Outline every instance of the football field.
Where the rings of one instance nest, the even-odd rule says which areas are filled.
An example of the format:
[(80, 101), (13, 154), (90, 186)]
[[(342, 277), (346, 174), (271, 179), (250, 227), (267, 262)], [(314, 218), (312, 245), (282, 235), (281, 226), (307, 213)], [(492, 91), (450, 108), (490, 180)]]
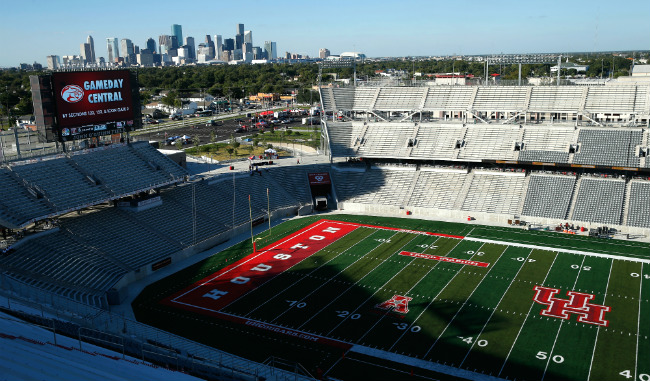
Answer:
[(178, 311), (186, 311), (237, 324), (246, 329), (284, 336), (289, 340), (317, 343), (334, 349), (340, 356), (323, 365), (322, 375), (345, 379), (344, 369), (356, 358), (372, 359), (373, 364), (400, 364), (411, 371), (426, 370), (472, 379), (504, 378), (522, 380), (629, 380), (650, 381), (650, 262), (646, 259), (547, 247), (473, 237), (471, 230), (464, 236), (321, 219), (219, 269), (163, 298), (161, 303)]

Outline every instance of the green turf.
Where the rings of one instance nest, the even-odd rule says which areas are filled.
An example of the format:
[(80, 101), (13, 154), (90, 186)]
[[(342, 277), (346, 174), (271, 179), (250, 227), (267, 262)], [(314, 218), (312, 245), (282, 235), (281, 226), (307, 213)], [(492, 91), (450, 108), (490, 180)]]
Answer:
[[(355, 344), (510, 379), (627, 380), (623, 371), (630, 370), (631, 379), (644, 380), (650, 370), (649, 283), (650, 266), (630, 261), (557, 252), (549, 248), (560, 248), (635, 258), (650, 257), (649, 244), (565, 235), (561, 233), (490, 227), (421, 220), (364, 216), (328, 215), (329, 219), (403, 229), (417, 230), (495, 240), (505, 244), (489, 243), (360, 227), (235, 301), (223, 310), (229, 313), (341, 340)], [(272, 352), (302, 363), (311, 371), (331, 369), (330, 375), (347, 375), (351, 379), (361, 377), (347, 361), (337, 369), (339, 350), (253, 329), (159, 304), (159, 300), (190, 285), (249, 254), (252, 248), (250, 239), (230, 247), (202, 262), (179, 272), (147, 288), (134, 303), (135, 316), (153, 325), (260, 361)], [(546, 306), (532, 301), (534, 284), (562, 289), (559, 298), (566, 298), (566, 291), (572, 290), (594, 294), (592, 303), (609, 305), (613, 310), (605, 315), (611, 325), (606, 328), (578, 322), (575, 313), (565, 320), (539, 315)], [(318, 220), (319, 215), (291, 220), (259, 235), (257, 249), (271, 244)], [(487, 268), (398, 255), (403, 250), (490, 263)], [(395, 295), (411, 296), (408, 314), (387, 313), (375, 307)], [(510, 245), (506, 242), (532, 244), (547, 250)], [(244, 344), (262, 340), (265, 344), (249, 348)], [(383, 360), (375, 359), (378, 369)]]

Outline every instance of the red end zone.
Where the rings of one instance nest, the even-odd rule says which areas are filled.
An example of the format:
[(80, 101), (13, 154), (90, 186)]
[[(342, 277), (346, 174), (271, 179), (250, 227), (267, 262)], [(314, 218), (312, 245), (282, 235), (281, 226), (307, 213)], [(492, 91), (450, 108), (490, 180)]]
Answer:
[(261, 285), (344, 236), (358, 227), (358, 225), (326, 220), (320, 220), (302, 229), (283, 241), (271, 245), (232, 264), (205, 278), (184, 290), (162, 301), (165, 304), (191, 309), (198, 309), (202, 312), (214, 312), (218, 311), (245, 294)]
[(327, 220), (319, 220), (288, 237), (242, 259), (197, 282), (191, 286), (161, 301), (164, 304), (210, 315), (251, 326), (313, 341), (317, 341), (336, 346), (349, 346), (349, 344), (334, 340), (243, 318), (220, 311), (236, 300), (319, 251), (361, 226), (417, 234), (423, 234), (461, 239), (465, 237), (417, 231)]

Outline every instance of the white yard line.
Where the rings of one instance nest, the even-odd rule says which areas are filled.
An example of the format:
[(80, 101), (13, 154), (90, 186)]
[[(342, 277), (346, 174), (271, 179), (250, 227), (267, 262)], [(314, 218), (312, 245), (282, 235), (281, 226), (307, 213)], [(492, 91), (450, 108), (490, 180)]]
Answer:
[[(576, 237), (583, 238), (588, 238), (580, 235), (576, 236), (561, 233), (557, 233), (554, 239), (558, 241), (563, 241), (562, 246), (570, 246), (570, 244), (566, 244), (566, 242), (572, 243), (576, 243)], [(635, 244), (627, 243), (628, 241), (615, 239), (608, 241), (608, 245), (630, 248), (639, 248), (639, 246)], [(507, 234), (511, 236), (524, 234), (527, 232), (524, 230), (515, 229), (509, 228), (508, 230), (504, 230), (497, 227), (491, 227), (490, 230), (499, 232)], [(469, 232), (466, 236), (470, 236)], [(535, 237), (530, 237), (531, 240)]]
[[(305, 279), (328, 263), (337, 258), (341, 255), (345, 253), (374, 234), (376, 233), (372, 231), (372, 233), (363, 239), (356, 242), (354, 245), (350, 246), (346, 249), (326, 262), (314, 269), (306, 275), (303, 276), (297, 281), (288, 286), (281, 291), (275, 294), (279, 295), (283, 293), (290, 288), (291, 288)], [(269, 299), (255, 307), (254, 309), (250, 311), (244, 316), (247, 317), (258, 309), (265, 305), (269, 302), (275, 298), (269, 298)], [(272, 322), (289, 310), (287, 309), (281, 313), (283, 314), (278, 315)], [(283, 274), (287, 271), (285, 270)], [(321, 285), (319, 288), (323, 286)]]
[(640, 330), (640, 326), (642, 302), (642, 297), (643, 275), (643, 263), (642, 265), (639, 278), (639, 303), (637, 323), (637, 339), (635, 357), (635, 364), (634, 375), (633, 379), (635, 380), (637, 379), (638, 365), (638, 354), (639, 346)]
[[(398, 275), (413, 262), (417, 258), (414, 258), (410, 261), (396, 273), (380, 287), (375, 291), (365, 300), (358, 305), (348, 316), (351, 316), (369, 300), (372, 299), (375, 294), (380, 291)], [(342, 324), (347, 320), (347, 316), (346, 318), (342, 319), (339, 323), (326, 334), (327, 337)], [(399, 249), (397, 252), (401, 251), (405, 247), (418, 236), (415, 236)], [(378, 268), (381, 264), (371, 270), (368, 274), (372, 273), (372, 272)], [(384, 264), (383, 260), (381, 263)], [(356, 282), (353, 286), (357, 284)]]
[[(404, 294), (406, 296), (435, 268), (440, 262), (436, 262), (433, 266), (431, 266), (427, 272)], [(361, 341), (367, 334), (373, 330), (375, 326), (381, 322), (388, 314), (384, 314), (378, 319), (376, 323), (371, 326), (357, 341), (357, 343)], [(455, 248), (462, 240), (458, 240), (457, 244), (453, 247)], [(431, 243), (433, 244), (438, 241), (440, 237)], [(415, 261), (412, 261), (404, 267), (408, 266)], [(454, 249), (452, 248), (447, 254), (451, 253)], [(426, 250), (423, 251), (426, 252)]]
[[(326, 222), (321, 220), (321, 222), (302, 232), (297, 235), (292, 235), (277, 243), (269, 249), (259, 252), (255, 255), (250, 255), (242, 262), (238, 265), (231, 268), (226, 271), (199, 284), (173, 299), (174, 303), (178, 299), (184, 297), (184, 296), (209, 283), (215, 279), (224, 275), (248, 262), (273, 249), (296, 237), (308, 232), (309, 231), (316, 228)], [(243, 294), (240, 298), (246, 295), (247, 294)]]
[[(445, 290), (447, 285), (452, 282), (457, 275), (461, 272), (465, 265), (463, 265), (454, 275), (447, 283), (437, 294), (421, 312), (413, 321), (410, 326), (406, 329), (404, 331), (388, 350), (391, 351), (394, 347), (415, 324), (420, 318), (429, 308), (441, 293)], [(476, 252), (480, 251), (484, 244), (482, 244)], [(475, 254), (471, 257), (477, 256), (479, 255)]]
[[(337, 300), (349, 290), (355, 286), (358, 282), (362, 280), (371, 273), (379, 266), (383, 264), (386, 260), (382, 260), (380, 263), (353, 284), (351, 285), (336, 297), (329, 302), (328, 304), (323, 307), (316, 313), (311, 316), (311, 317), (298, 327), (299, 330), (306, 324)], [(415, 237), (413, 239), (409, 240), (406, 244), (402, 246), (402, 248), (412, 241)], [(371, 252), (375, 250), (379, 247), (381, 247), (381, 244), (371, 251)], [(365, 255), (360, 257), (357, 261), (365, 257)], [(395, 232), (395, 235), (399, 233), (400, 232)], [(366, 255), (370, 253), (369, 251)]]
[[(360, 260), (366, 256), (370, 252), (368, 252), (358, 258), (343, 269), (335, 276), (331, 278), (324, 282), (316, 288), (314, 289), (298, 301), (296, 302), (302, 302), (308, 298), (313, 294), (333, 280), (335, 279), (342, 273), (355, 264)], [(276, 321), (280, 317), (290, 309), (287, 309), (273, 319), (272, 322)], [(390, 243), (388, 242), (384, 242), (378, 245), (370, 251), (371, 252), (375, 250), (379, 247), (384, 243)], [(373, 235), (380, 230), (377, 230), (367, 237), (368, 238)], [(311, 317), (309, 320), (304, 322), (300, 327), (301, 327), (311, 319)], [(391, 238), (395, 236), (397, 233), (396, 231)], [(360, 240), (357, 244), (361, 242)], [(321, 312), (319, 311), (317, 314)], [(362, 240), (363, 241), (366, 239)]]
[[(589, 371), (587, 379), (587, 381), (590, 379), (594, 356), (597, 345), (600, 328), (602, 326), (598, 326), (597, 329), (596, 339), (594, 343), (591, 360), (590, 362)], [(609, 274), (605, 292), (604, 296), (603, 305), (607, 305), (605, 304), (607, 297), (607, 293), (611, 276), (613, 265), (613, 260), (610, 266), (610, 272)]]
[[(547, 370), (553, 356), (555, 346), (565, 320), (561, 318), (560, 324), (554, 342), (550, 351), (549, 352), (548, 357), (541, 380), (543, 381), (545, 377)], [(575, 289), (580, 275), (586, 259), (585, 255), (578, 270), (578, 273), (575, 280), (572, 288), (570, 289)], [(611, 274), (611, 267), (610, 272)]]
[(472, 292), (465, 300), (455, 314), (450, 320), (447, 325), (443, 330), (435, 341), (430, 347), (428, 351), (423, 355), (423, 358), (427, 357), (431, 351), (435, 346), (439, 340), (450, 326), (455, 319), (458, 314), (463, 308), (471, 298), (475, 291), (479, 288), (483, 281), (487, 278), (489, 273), (495, 268), (498, 261), (502, 259), (504, 254), (508, 247), (509, 246), (505, 246), (501, 254), (499, 255), (497, 260), (492, 264), (487, 272), (483, 275), (483, 279), (477, 284)]
[[(533, 308), (536, 304), (535, 302), (531, 302), (531, 305), (522, 325), (521, 326), (519, 331), (508, 353), (498, 374), (500, 376), (507, 362), (509, 357), (513, 350), (522, 331)], [(558, 256), (556, 253), (552, 263), (547, 272), (544, 279), (540, 284), (543, 285), (552, 269), (555, 262)]]
[(650, 259), (646, 259), (630, 257), (618, 255), (604, 254), (582, 251), (578, 250), (564, 249), (553, 247), (548, 247), (536, 245), (519, 243), (503, 241), (499, 241), (479, 238), (466, 237), (463, 239), (470, 241), (474, 241), (488, 243), (494, 243), (496, 244), (544, 250), (549, 251), (575, 254), (596, 257), (625, 260), (650, 264)]
[(475, 345), (479, 340), (479, 338), (497, 310), (503, 299), (514, 282), (520, 272), (524, 267), (533, 251), (533, 249), (531, 249), (525, 260), (521, 265), (519, 269), (504, 292), (503, 292), (501, 297), (499, 301), (493, 310), (488, 319), (476, 337), (476, 340), (473, 341), (470, 347), (462, 361), (458, 367), (462, 367), (462, 366)]

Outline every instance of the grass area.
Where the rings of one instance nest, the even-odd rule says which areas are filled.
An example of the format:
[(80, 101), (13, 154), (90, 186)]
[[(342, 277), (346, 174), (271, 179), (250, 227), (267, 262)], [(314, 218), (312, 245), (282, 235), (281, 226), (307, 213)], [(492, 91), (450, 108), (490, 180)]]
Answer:
[[(628, 374), (641, 380), (648, 376), (649, 366), (642, 356), (650, 352), (649, 328), (650, 307), (646, 292), (650, 289), (650, 265), (642, 262), (575, 254), (553, 250), (559, 248), (648, 259), (649, 244), (564, 235), (559, 233), (410, 219), (328, 214), (327, 219), (391, 228), (358, 227), (315, 253), (235, 300), (221, 312), (366, 347), (375, 357), (350, 352), (341, 362), (341, 349), (249, 327), (191, 310), (184, 310), (158, 303), (161, 299), (180, 291), (250, 254), (253, 248), (249, 239), (238, 243), (193, 266), (187, 268), (146, 288), (133, 304), (137, 319), (189, 338), (259, 361), (271, 355), (300, 363), (314, 374), (327, 373), (339, 379), (359, 379), (369, 374), (406, 375), (415, 367), (406, 362), (391, 365), (380, 358), (389, 352), (419, 362), (445, 365), (509, 379), (626, 380)], [(549, 306), (533, 301), (533, 285), (560, 289), (557, 299), (567, 299), (566, 292), (572, 290), (593, 295), (592, 304), (611, 307), (604, 315), (609, 325), (605, 327), (578, 321), (579, 313), (570, 313), (567, 320), (540, 315)], [(288, 221), (258, 235), (257, 248), (268, 246), (319, 220), (321, 216), (311, 216)], [(376, 307), (397, 295), (411, 297), (406, 313), (386, 312)], [(504, 243), (486, 243), (474, 240), (416, 234), (407, 230), (414, 230), (496, 240)], [(399, 255), (403, 251), (456, 259), (445, 261)], [(441, 374), (415, 366), (417, 377), (441, 378)], [(464, 260), (484, 262), (487, 268), (457, 262)], [(545, 248), (520, 247), (507, 242), (534, 244)]]
[[(216, 142), (208, 144), (200, 144), (205, 142), (199, 142), (198, 146), (187, 148), (184, 151), (191, 155), (210, 157), (215, 160), (221, 161), (249, 157), (252, 155), (264, 155), (264, 151), (269, 148), (274, 148), (278, 154), (282, 156), (288, 154), (288, 152), (278, 147), (278, 144), (290, 146), (293, 144), (301, 144), (310, 146), (315, 148), (319, 147), (320, 141), (320, 134), (316, 132), (307, 133), (303, 131), (279, 130), (280, 131), (255, 133), (249, 137), (243, 137), (244, 139), (249, 138), (252, 140), (243, 144), (235, 139), (231, 134), (230, 142)], [(179, 143), (177, 148), (181, 149), (183, 146)]]
[(287, 145), (296, 144), (301, 144), (309, 146), (313, 148), (318, 148), (320, 145), (320, 132), (317, 130), (308, 131), (302, 130), (269, 130), (261, 134), (254, 134), (252, 138), (259, 140), (262, 144), (275, 143), (279, 143)]
[[(264, 151), (269, 147), (267, 146), (239, 145), (234, 148), (232, 144), (226, 143), (212, 143), (210, 144), (202, 145), (198, 147), (194, 147), (185, 149), (185, 152), (191, 155), (198, 156), (203, 156), (210, 157), (214, 160), (222, 161), (243, 158), (247, 158), (252, 155), (259, 156), (264, 156)], [(281, 156), (286, 155), (289, 153), (283, 150), (277, 149), (275, 150)]]

